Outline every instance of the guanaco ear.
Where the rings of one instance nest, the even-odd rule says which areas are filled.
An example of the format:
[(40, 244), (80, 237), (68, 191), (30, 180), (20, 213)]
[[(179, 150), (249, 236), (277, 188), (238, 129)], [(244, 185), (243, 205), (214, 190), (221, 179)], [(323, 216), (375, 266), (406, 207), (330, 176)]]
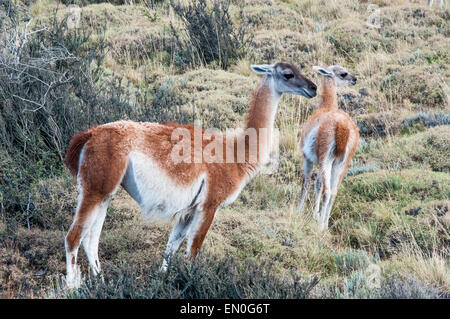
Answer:
[(320, 74), (322, 74), (322, 75), (331, 77), (333, 74), (333, 73), (329, 71), (325, 68), (318, 66), (313, 66), (313, 69)]
[(263, 64), (259, 65), (251, 65), (251, 69), (255, 72), (259, 74), (271, 74), (273, 71), (273, 65)]

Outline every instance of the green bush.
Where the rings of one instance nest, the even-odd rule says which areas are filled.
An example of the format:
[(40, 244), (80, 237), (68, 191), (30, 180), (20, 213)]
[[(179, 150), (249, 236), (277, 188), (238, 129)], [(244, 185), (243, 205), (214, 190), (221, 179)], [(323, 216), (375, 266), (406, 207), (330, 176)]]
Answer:
[[(244, 20), (242, 9), (240, 12), (241, 24), (239, 28), (235, 27), (230, 16), (229, 10), (230, 0), (220, 1), (213, 1), (212, 8), (208, 8), (207, 0), (194, 0), (187, 5), (171, 0), (170, 4), (177, 15), (183, 21), (187, 34), (187, 41), (179, 40), (178, 46), (182, 48), (178, 57), (179, 63), (194, 65), (216, 62), (224, 69), (228, 68), (234, 60), (243, 57), (252, 37), (249, 33), (249, 22)], [(171, 27), (177, 39), (181, 39), (180, 33)]]
[(386, 280), (382, 283), (380, 297), (384, 299), (438, 299), (442, 298), (445, 299), (449, 299), (450, 297), (449, 293), (442, 291), (431, 285), (426, 284), (417, 280), (417, 279), (412, 278), (404, 280), (400, 280), (396, 279)]
[(361, 272), (353, 272), (350, 276), (345, 278), (342, 287), (323, 287), (314, 293), (314, 297), (323, 298), (358, 299), (439, 299), (449, 299), (449, 293), (438, 288), (420, 281), (414, 278), (400, 279), (387, 278), (382, 280), (377, 286), (371, 283), (367, 275)]
[(340, 251), (333, 254), (335, 266), (339, 272), (347, 275), (356, 270), (364, 269), (368, 266), (369, 260), (366, 252), (361, 250), (350, 250), (346, 251)]
[(368, 200), (372, 200), (381, 199), (385, 197), (394, 192), (398, 192), (404, 188), (409, 186), (403, 182), (401, 178), (395, 175), (391, 175), (382, 180), (372, 181), (371, 183), (367, 183), (364, 181), (355, 181), (352, 186), (352, 191), (357, 194)]
[(349, 23), (345, 24), (333, 25), (328, 33), (326, 37), (327, 41), (332, 44), (338, 54), (350, 61), (356, 61), (363, 51), (370, 51), (393, 52), (394, 48), (394, 44), (392, 40), (383, 37), (376, 32), (372, 30), (364, 28), (357, 24), (353, 23)]
[[(176, 80), (170, 77), (155, 86), (153, 90), (151, 108), (147, 108), (145, 112), (150, 113), (145, 117), (147, 121), (149, 120), (162, 123), (168, 122), (185, 123), (192, 123), (193, 121), (192, 116), (181, 109), (181, 106), (186, 103), (186, 98), (182, 92), (185, 88), (181, 79)], [(176, 81), (178, 85), (174, 85)]]
[(199, 255), (195, 260), (191, 261), (182, 257), (175, 257), (170, 264), (167, 273), (160, 272), (157, 262), (150, 265), (124, 265), (120, 267), (106, 266), (104, 276), (104, 281), (95, 279), (85, 282), (87, 283), (70, 297), (77, 298), (136, 298), (170, 298), (195, 299), (224, 298), (228, 299), (245, 298), (308, 298), (312, 290), (318, 283), (317, 278), (305, 280), (294, 274), (286, 277), (282, 277), (274, 272), (269, 263), (259, 263), (249, 260), (241, 262), (230, 256), (222, 257)]
[(417, 67), (416, 65), (396, 70), (389, 70), (389, 73), (382, 79), (380, 88), (388, 100), (394, 103), (402, 104), (407, 99), (416, 106), (420, 111), (423, 108), (436, 108), (441, 109), (445, 108), (448, 102), (446, 94), (442, 85), (442, 79), (439, 74), (441, 71), (434, 66)]

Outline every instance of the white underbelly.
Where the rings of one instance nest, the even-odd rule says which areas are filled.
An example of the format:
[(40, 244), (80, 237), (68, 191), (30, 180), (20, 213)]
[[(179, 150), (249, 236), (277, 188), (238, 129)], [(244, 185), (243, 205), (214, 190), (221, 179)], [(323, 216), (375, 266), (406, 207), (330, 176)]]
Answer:
[(130, 152), (128, 167), (122, 182), (122, 185), (126, 190), (139, 204), (145, 218), (155, 220), (155, 219), (166, 221), (173, 217), (178, 212), (194, 204), (202, 201), (206, 193), (206, 186), (205, 175), (202, 175), (188, 186), (180, 185), (170, 178), (164, 170), (150, 157), (137, 151)]

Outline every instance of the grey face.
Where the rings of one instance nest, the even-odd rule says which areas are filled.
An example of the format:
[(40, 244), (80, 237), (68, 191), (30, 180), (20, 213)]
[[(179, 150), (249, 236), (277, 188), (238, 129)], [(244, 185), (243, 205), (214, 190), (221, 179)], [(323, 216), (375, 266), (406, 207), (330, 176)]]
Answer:
[(262, 74), (266, 74), (270, 76), (274, 79), (275, 90), (280, 94), (284, 93), (297, 94), (310, 98), (317, 96), (317, 86), (311, 81), (302, 75), (298, 69), (292, 64), (284, 62), (279, 62), (271, 65), (251, 65), (252, 69), (257, 73)]
[(333, 65), (333, 66), (326, 67), (314, 66), (313, 69), (320, 74), (324, 75), (324, 76), (333, 78), (335, 82), (336, 86), (351, 86), (356, 84), (357, 82), (357, 78), (349, 73), (347, 69), (341, 66), (337, 65)]

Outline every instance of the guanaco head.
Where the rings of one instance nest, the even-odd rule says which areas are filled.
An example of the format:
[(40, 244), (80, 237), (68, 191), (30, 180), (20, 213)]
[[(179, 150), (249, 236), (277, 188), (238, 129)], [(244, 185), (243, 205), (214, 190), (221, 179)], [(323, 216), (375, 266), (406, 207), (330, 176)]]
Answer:
[(337, 65), (334, 65), (326, 67), (314, 66), (313, 69), (320, 74), (333, 79), (336, 86), (351, 86), (356, 84), (357, 80), (357, 78), (349, 73), (348, 70), (341, 66)]
[(311, 81), (302, 75), (297, 67), (287, 62), (278, 62), (273, 64), (251, 65), (253, 71), (259, 74), (264, 74), (274, 79), (274, 89), (280, 94), (285, 93), (298, 94), (308, 98), (316, 97), (317, 93), (317, 86)]

